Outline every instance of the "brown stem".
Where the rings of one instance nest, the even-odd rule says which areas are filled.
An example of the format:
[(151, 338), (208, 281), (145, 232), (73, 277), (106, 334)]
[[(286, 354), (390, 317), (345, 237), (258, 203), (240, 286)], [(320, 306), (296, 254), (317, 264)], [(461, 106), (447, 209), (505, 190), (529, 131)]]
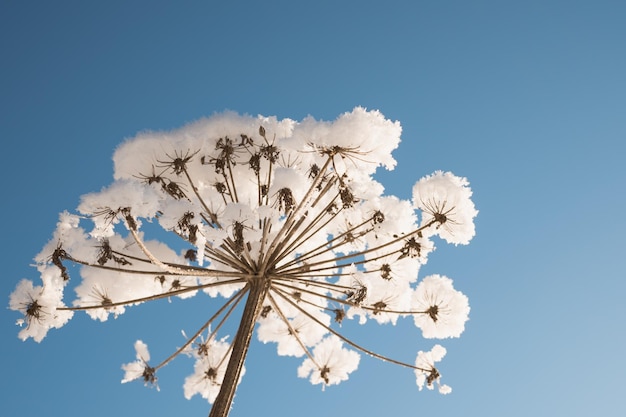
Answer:
[(310, 314), (295, 302), (282, 290), (274, 288), (275, 293), (282, 297), (286, 301), (309, 318), (346, 343), (351, 346), (370, 356), (371, 356), (383, 361), (393, 363), (404, 367), (427, 372), (431, 371), (414, 365), (384, 356), (366, 348), (354, 342), (329, 326), (320, 321), (319, 319)]
[(252, 278), (248, 284), (249, 288), (248, 295), (238, 330), (233, 343), (231, 356), (229, 360), (222, 385), (210, 412), (209, 417), (227, 417), (229, 413), (235, 393), (241, 374), (249, 346), (256, 321), (261, 311), (265, 297), (269, 288), (268, 281), (262, 278)]

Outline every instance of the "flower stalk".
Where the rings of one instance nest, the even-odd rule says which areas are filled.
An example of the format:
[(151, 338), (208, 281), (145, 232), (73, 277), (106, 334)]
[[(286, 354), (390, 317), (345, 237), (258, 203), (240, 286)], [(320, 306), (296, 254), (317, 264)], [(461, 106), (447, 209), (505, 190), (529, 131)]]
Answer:
[(263, 277), (252, 277), (247, 284), (248, 290), (247, 298), (235, 338), (232, 347), (231, 355), (226, 368), (226, 372), (219, 392), (210, 412), (209, 417), (227, 417), (231, 408), (237, 386), (241, 376), (242, 371), (251, 340), (255, 324), (260, 314), (267, 293), (269, 289), (268, 281)]

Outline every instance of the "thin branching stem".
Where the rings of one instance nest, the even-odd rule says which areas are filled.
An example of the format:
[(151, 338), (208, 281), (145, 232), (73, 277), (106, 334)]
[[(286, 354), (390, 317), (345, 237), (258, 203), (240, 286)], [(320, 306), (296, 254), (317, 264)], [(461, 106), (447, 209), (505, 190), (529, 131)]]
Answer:
[(231, 166), (230, 158), (227, 158), (227, 165), (232, 185), (232, 190), (233, 194), (234, 202), (238, 202), (239, 201), (236, 188), (236, 183), (235, 183), (233, 174)]
[[(308, 218), (309, 212), (305, 212), (303, 216), (291, 227), (288, 234), (284, 239), (280, 246), (275, 249), (276, 254), (271, 257), (271, 264), (283, 258), (289, 253), (293, 253), (308, 238), (313, 236), (329, 224), (341, 212), (341, 208), (335, 211), (332, 210), (339, 195), (338, 193), (327, 204), (325, 208), (317, 213), (314, 219), (310, 221), (303, 231), (293, 240), (291, 240), (293, 235)], [(330, 187), (325, 187), (314, 202), (309, 208), (313, 209), (323, 194), (330, 190)], [(318, 223), (328, 214), (332, 215), (321, 224)], [(309, 232), (317, 227), (314, 232)]]
[[(144, 254), (148, 257), (152, 263), (160, 268), (164, 271), (169, 272), (173, 274), (184, 275), (196, 275), (192, 271), (188, 271), (183, 269), (165, 264), (156, 257), (151, 252), (145, 245), (134, 228), (129, 226), (128, 228), (135, 241)], [(202, 273), (198, 275), (204, 276)]]
[(205, 219), (208, 225), (209, 224), (217, 226), (219, 228), (221, 228), (216, 214), (211, 211), (204, 200), (199, 193), (198, 189), (195, 185), (186, 167), (184, 167), (183, 171), (186, 177), (188, 182), (201, 205), (205, 211), (209, 216), (211, 220)]
[[(299, 282), (307, 286), (317, 287), (326, 289), (332, 291), (336, 291), (340, 292), (351, 289), (351, 287), (328, 282), (324, 281), (312, 281), (306, 277), (297, 275), (291, 276), (285, 276), (283, 274), (279, 275), (272, 275), (270, 276), (273, 283), (282, 283), (282, 281)], [(351, 274), (344, 274), (347, 275), (353, 275)]]
[(287, 327), (290, 335), (292, 335), (297, 341), (303, 351), (312, 362), (318, 367), (319, 367), (309, 350), (299, 336), (297, 330), (293, 328), (289, 320), (284, 314), (275, 300), (271, 293), (271, 287), (269, 291), (267, 296), (270, 302), (277, 314), (285, 324)]
[(380, 360), (412, 369), (428, 372), (431, 370), (429, 369), (424, 369), (408, 363), (393, 359), (377, 353), (362, 346), (352, 341), (318, 319), (310, 314), (296, 303), (292, 301), (289, 295), (278, 289), (275, 289), (275, 292), (297, 309), (334, 335), (338, 337), (347, 344), (364, 353)]
[(215, 368), (218, 369), (222, 366), (224, 362), (229, 356), (233, 350), (234, 344), (229, 344), (229, 346), (227, 350), (221, 358), (217, 365), (216, 364)]
[[(329, 202), (327, 206), (316, 215), (316, 216), (297, 237), (290, 244), (290, 245), (283, 249), (280, 255), (276, 256), (276, 259), (283, 259), (288, 253), (292, 253), (310, 238), (314, 236), (322, 230), (337, 217), (339, 213), (342, 209), (339, 209), (335, 212), (331, 213), (330, 217), (326, 218), (324, 222), (320, 224), (320, 223), (331, 211), (331, 209), (337, 197), (336, 195), (335, 198)], [(287, 265), (300, 262), (316, 255), (311, 255), (311, 253), (327, 245), (330, 242), (326, 241), (325, 243), (312, 250), (302, 254), (296, 258), (287, 263)], [(285, 264), (281, 266), (285, 268)]]
[[(123, 268), (97, 264), (95, 264), (72, 257), (66, 259), (76, 264), (82, 265), (94, 268), (112, 271), (132, 275), (157, 275), (178, 276), (182, 275), (204, 277), (241, 277), (242, 272), (234, 271), (228, 271), (209, 269), (186, 265), (171, 263), (163, 263), (165, 264), (184, 271), (184, 273), (179, 272), (152, 270), (145, 270), (127, 269)], [(153, 264), (148, 260), (137, 259), (137, 260), (151, 264)]]
[(247, 289), (244, 288), (233, 295), (216, 313), (199, 328), (193, 336), (173, 353), (156, 366), (154, 368), (156, 371), (167, 364), (186, 349), (191, 343), (198, 338), (203, 331), (207, 329), (216, 318), (220, 316), (225, 309), (229, 306), (231, 307), (218, 325), (218, 329), (224, 323), (241, 300)]
[[(428, 311), (400, 310), (391, 310), (382, 308), (372, 307), (360, 304), (358, 305), (348, 300), (340, 299), (324, 294), (287, 284), (288, 283), (274, 281), (273, 284), (305, 293), (320, 297), (352, 307), (357, 307), (363, 310), (379, 313), (389, 313), (399, 315), (407, 315), (428, 314)], [(303, 299), (301, 301), (321, 309), (325, 308), (325, 307)]]
[[(350, 243), (349, 239), (343, 239), (347, 236), (349, 236), (358, 229), (367, 224), (373, 219), (371, 218), (365, 220), (361, 223), (336, 236), (322, 244), (291, 261), (285, 264), (281, 265), (281, 268), (286, 268), (291, 265), (298, 263), (300, 263), (329, 251), (335, 251), (342, 246)], [(315, 231), (311, 236), (315, 235), (321, 228), (325, 227), (327, 223), (333, 220), (336, 215), (335, 215), (327, 221), (328, 222), (320, 226), (320, 229)], [(360, 232), (359, 237), (363, 236), (374, 229), (369, 229), (364, 232)], [(338, 241), (342, 240), (339, 244), (333, 245), (333, 243)]]
[[(303, 293), (308, 294), (328, 300), (350, 306), (354, 306), (354, 303), (344, 300), (333, 297), (327, 294), (317, 293), (313, 291), (298, 287), (293, 286), (283, 283), (275, 283), (280, 286), (297, 291)], [(319, 305), (311, 301), (301, 297), (298, 301), (319, 309), (329, 309), (323, 305)], [(277, 290), (273, 285), (272, 287), (273, 290)]]
[[(344, 260), (351, 259), (373, 252), (378, 251), (408, 238), (421, 232), (436, 223), (435, 219), (430, 221), (430, 222), (406, 234), (398, 237), (379, 245), (368, 248), (364, 250), (337, 257), (334, 257), (309, 264), (306, 265), (306, 269), (310, 271), (319, 271), (311, 268), (312, 266), (322, 265)], [(285, 273), (296, 272), (302, 269), (302, 267), (287, 269), (284, 267), (280, 267), (275, 271), (278, 273)], [(327, 267), (320, 269), (322, 270), (327, 269), (332, 267)], [(334, 249), (332, 247), (326, 250), (330, 251)], [(340, 266), (334, 265), (335, 269)]]
[(119, 302), (112, 302), (102, 306), (101, 304), (88, 306), (62, 307), (57, 307), (57, 310), (61, 310), (76, 311), (98, 309), (102, 308), (107, 309), (119, 306), (126, 306), (139, 303), (161, 299), (196, 291), (203, 289), (225, 285), (242, 283), (247, 281), (243, 278), (238, 278), (233, 280), (223, 281), (191, 286), (162, 293), (149, 296), (132, 299)]
[(269, 247), (263, 263), (261, 265), (261, 270), (266, 270), (268, 263), (275, 252), (275, 248), (280, 244), (285, 234), (291, 227), (291, 226), (295, 221), (296, 216), (300, 215), (300, 213), (305, 206), (320, 182), (329, 166), (332, 158), (330, 156), (319, 171), (310, 187), (298, 205), (288, 216), (282, 228), (277, 233)]
[(211, 260), (222, 264), (232, 266), (249, 273), (253, 272), (249, 270), (244, 263), (239, 260), (232, 252), (231, 254), (230, 248), (224, 247), (224, 245), (221, 246), (222, 251), (216, 249), (207, 244), (204, 247), (204, 255)]
[[(339, 299), (325, 293), (320, 293), (304, 288), (291, 285), (283, 282), (273, 281), (272, 289), (276, 286), (287, 288), (291, 290), (297, 291), (308, 294), (318, 297), (326, 299), (330, 301), (336, 302), (350, 306), (354, 306), (354, 303), (348, 301), (344, 299)], [(345, 291), (351, 289), (350, 287), (346, 287), (346, 290), (342, 291), (333, 290), (336, 292), (338, 292), (345, 296)], [(323, 287), (319, 287), (328, 291), (329, 293), (333, 291)], [(321, 308), (321, 306), (316, 306)]]
[[(293, 274), (311, 277), (316, 276), (327, 276), (330, 274), (311, 274), (315, 272), (331, 271), (353, 266), (365, 265), (370, 262), (388, 257), (397, 253), (401, 253), (401, 249), (398, 250), (382, 254), (372, 258), (363, 259), (361, 254), (365, 252), (353, 252), (341, 257), (350, 261), (342, 264), (337, 264), (319, 268), (311, 268), (310, 265), (306, 265), (284, 272), (279, 273), (282, 275), (289, 275)], [(351, 273), (345, 274), (333, 272), (329, 275), (334, 276), (351, 275)], [(367, 271), (360, 271), (364, 273), (379, 272), (377, 271)]]
[(234, 243), (231, 238), (228, 238), (223, 245), (220, 246), (221, 252), (208, 245), (205, 245), (205, 254), (208, 258), (223, 264), (231, 266), (247, 273), (252, 274), (253, 272), (249, 264), (245, 263), (241, 258), (237, 256), (233, 249)]

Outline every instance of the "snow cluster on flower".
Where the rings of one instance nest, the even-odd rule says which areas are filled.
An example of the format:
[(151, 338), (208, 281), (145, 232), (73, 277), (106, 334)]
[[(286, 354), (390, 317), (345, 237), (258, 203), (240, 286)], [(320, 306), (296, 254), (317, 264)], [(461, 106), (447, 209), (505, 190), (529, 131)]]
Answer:
[(415, 363), (415, 367), (416, 383), (421, 391), (425, 385), (429, 389), (433, 389), (435, 384), (437, 384), (439, 392), (443, 394), (448, 394), (453, 390), (447, 385), (440, 383), (441, 375), (435, 366), (435, 363), (441, 361), (447, 352), (443, 346), (436, 344), (429, 352), (419, 351)]
[[(32, 281), (24, 279), (18, 285), (16, 289), (10, 296), (9, 307), (13, 310), (17, 310), (24, 314), (24, 318), (18, 319), (17, 324), (22, 327), (18, 335), (20, 339), (25, 340), (31, 336), (37, 342), (41, 342), (49, 329), (62, 327), (73, 315), (72, 311), (62, 310), (58, 310), (59, 307), (64, 307), (62, 300), (62, 292), (48, 281), (48, 285), (40, 286), (33, 286)], [(50, 270), (46, 270), (42, 275), (47, 276)]]
[[(223, 378), (226, 371), (226, 367), (230, 354), (230, 344), (223, 339), (219, 340), (209, 340), (200, 344), (199, 348), (191, 355), (195, 357), (194, 373), (186, 378), (183, 386), (185, 398), (189, 399), (197, 394), (213, 403), (220, 390)], [(241, 376), (246, 372), (244, 366)]]
[(149, 366), (150, 356), (147, 345), (142, 340), (137, 340), (134, 345), (136, 353), (136, 360), (132, 362), (122, 365), (122, 368), (125, 372), (124, 377), (121, 382), (126, 383), (137, 379), (142, 378), (145, 384), (159, 387), (156, 385), (157, 379), (155, 373), (156, 372), (155, 368)]
[(298, 369), (298, 376), (302, 378), (309, 378), (312, 384), (334, 385), (348, 379), (349, 374), (357, 369), (360, 360), (360, 356), (357, 352), (345, 349), (340, 339), (336, 336), (332, 335), (324, 339), (314, 348), (312, 356), (306, 359)]
[(428, 276), (421, 280), (412, 295), (412, 310), (426, 313), (414, 315), (415, 325), (420, 328), (425, 338), (438, 338), (459, 337), (464, 330), (465, 323), (468, 319), (470, 309), (467, 297), (453, 288), (452, 279), (437, 274)]
[(466, 178), (458, 177), (449, 172), (436, 171), (435, 173), (419, 180), (413, 187), (413, 202), (416, 208), (422, 210), (423, 216), (422, 223), (436, 222), (436, 227), (428, 230), (450, 243), (459, 244), (468, 244), (475, 234), (475, 229), (473, 219), (478, 213), (471, 199), (472, 192)]
[[(194, 373), (185, 380), (184, 391), (187, 398), (198, 394), (212, 403), (220, 391), (229, 360), (237, 361), (232, 352), (241, 352), (215, 334), (245, 297), (260, 297), (249, 304), (256, 315), (243, 333), (255, 331), (260, 342), (276, 344), (278, 354), (305, 358), (297, 373), (314, 384), (333, 385), (343, 381), (359, 366), (359, 351), (370, 353), (367, 349), (338, 336), (343, 321), (358, 318), (358, 323), (396, 324), (402, 317), (411, 317), (425, 338), (459, 337), (469, 316), (468, 298), (453, 288), (451, 279), (436, 274), (419, 280), (418, 272), (434, 251), (436, 238), (454, 244), (467, 244), (475, 234), (474, 219), (477, 214), (467, 179), (440, 170), (414, 184), (411, 202), (383, 194), (384, 187), (372, 177), (378, 168), (394, 169), (396, 162), (391, 154), (400, 143), (401, 125), (378, 112), (358, 107), (332, 121), (319, 121), (309, 116), (300, 122), (289, 119), (221, 113), (169, 132), (143, 132), (119, 146), (114, 153), (114, 182), (100, 191), (83, 196), (77, 214), (62, 213), (53, 237), (36, 258), (43, 285), (35, 287), (31, 281), (20, 281), (10, 300), (10, 308), (22, 313), (20, 338), (40, 341), (49, 329), (63, 326), (76, 310), (85, 310), (93, 319), (103, 321), (123, 314), (128, 307), (163, 298), (190, 297), (201, 293), (226, 300), (197, 332), (172, 354), (187, 353), (195, 359)], [(146, 344), (136, 341), (136, 361), (124, 365), (124, 382), (142, 378), (152, 384), (156, 382), (155, 372), (172, 359), (150, 368)], [(393, 360), (416, 371), (419, 388), (440, 382), (434, 363), (446, 353), (438, 344), (430, 353), (421, 352), (415, 365)], [(70, 307), (64, 306), (63, 295), (69, 286), (77, 294)], [(173, 237), (166, 241), (153, 238), (158, 227)], [(78, 283), (73, 276), (68, 264), (78, 265)], [(448, 386), (440, 386), (440, 392), (449, 392)]]

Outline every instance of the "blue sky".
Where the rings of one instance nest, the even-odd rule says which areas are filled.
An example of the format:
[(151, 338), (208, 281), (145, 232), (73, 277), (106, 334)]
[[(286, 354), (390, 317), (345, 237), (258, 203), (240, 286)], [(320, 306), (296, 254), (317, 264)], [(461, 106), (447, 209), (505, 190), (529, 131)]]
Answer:
[[(21, 278), (38, 279), (31, 260), (51, 236), (59, 211), (75, 209), (82, 194), (98, 190), (112, 181), (111, 155), (118, 143), (144, 129), (170, 129), (223, 110), (301, 119), (307, 115), (330, 120), (360, 104), (403, 124), (403, 141), (396, 153), (397, 169), (378, 176), (388, 192), (408, 199), (414, 181), (440, 168), (469, 178), (479, 212), (476, 237), (468, 247), (439, 245), (423, 273), (445, 273), (470, 299), (470, 320), (461, 339), (444, 342), (449, 351), (439, 370), (455, 391), (449, 396), (417, 391), (412, 372), (365, 357), (348, 382), (323, 391), (295, 375), (300, 361), (276, 356), (274, 345), (253, 344), (231, 416), (262, 415), (284, 416), (355, 415), (436, 415), (525, 416), (532, 415), (625, 416), (626, 272), (624, 235), (626, 231), (626, 116), (626, 3), (619, 1), (417, 1), (361, 1), (101, 2), (1, 2), (0, 7), (0, 133), (5, 148), (2, 165), (3, 272), (0, 289), (6, 300)], [(153, 357), (164, 357), (183, 341), (179, 330), (192, 331), (211, 301), (206, 297), (135, 307), (116, 320), (97, 324), (81, 314), (39, 343), (17, 339), (16, 313), (0, 308), (0, 370), (0, 408), (4, 416), (206, 415), (210, 406), (202, 399), (185, 400), (182, 391), (183, 378), (192, 372), (193, 361), (181, 359), (160, 373), (160, 393), (139, 383), (121, 385), (121, 364), (134, 360), (133, 342), (138, 338), (148, 342)], [(365, 345), (412, 362), (417, 350), (430, 348), (409, 320), (392, 327), (369, 326), (350, 329)]]

